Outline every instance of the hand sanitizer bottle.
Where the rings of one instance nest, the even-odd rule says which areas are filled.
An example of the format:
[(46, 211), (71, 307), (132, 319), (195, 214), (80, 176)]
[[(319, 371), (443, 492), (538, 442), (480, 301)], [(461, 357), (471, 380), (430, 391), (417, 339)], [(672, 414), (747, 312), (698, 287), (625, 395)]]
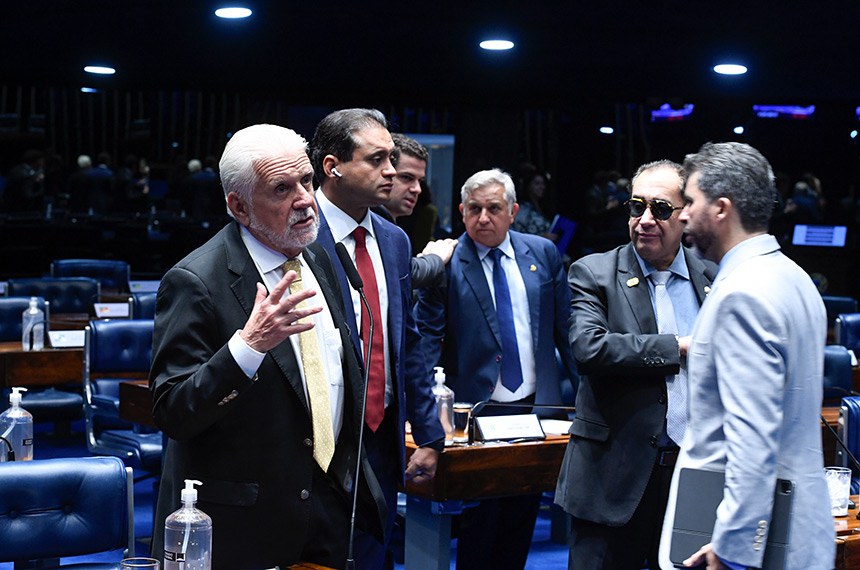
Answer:
[(201, 481), (185, 479), (185, 487), (181, 492), (182, 507), (167, 517), (165, 521), (164, 546), (164, 570), (211, 570), (212, 534), (212, 519), (194, 506), (197, 500), (197, 491), (193, 485), (201, 485)]
[(28, 351), (32, 350), (37, 351), (44, 349), (45, 314), (38, 306), (38, 297), (30, 297), (29, 306), (23, 313), (22, 318), (22, 347), (24, 351)]
[[(33, 459), (33, 418), (31, 414), (20, 406), (22, 396), (21, 391), (27, 391), (22, 387), (13, 387), (9, 398), (11, 406), (0, 415), (0, 435), (7, 440), (14, 453), (14, 459), (18, 461), (28, 461)], [(4, 453), (8, 450), (2, 449), (0, 453)], [(1, 441), (0, 445), (5, 446)]]
[(454, 393), (450, 388), (445, 385), (445, 375), (442, 367), (435, 367), (434, 384), (433, 391), (436, 401), (438, 415), (445, 433), (445, 445), (449, 446), (453, 444), (454, 425), (453, 420), (453, 415)]

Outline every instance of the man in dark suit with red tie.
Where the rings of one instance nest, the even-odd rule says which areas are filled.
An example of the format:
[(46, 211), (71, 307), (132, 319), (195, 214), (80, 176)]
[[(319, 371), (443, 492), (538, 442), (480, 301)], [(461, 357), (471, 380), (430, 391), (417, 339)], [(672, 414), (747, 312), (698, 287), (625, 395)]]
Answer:
[[(361, 568), (381, 568), (384, 563), (386, 545), (393, 527), (397, 488), (406, 479), (426, 480), (434, 476), (439, 452), (444, 448), (444, 433), (437, 416), (431, 378), (418, 345), (420, 340), (411, 311), (411, 248), (408, 238), (400, 228), (371, 212), (369, 207), (387, 202), (393, 186), (395, 149), (384, 114), (368, 109), (346, 109), (329, 114), (318, 124), (312, 144), (312, 161), (320, 187), (317, 197), (320, 213), (319, 243), (335, 258), (335, 243), (342, 243), (352, 258), (362, 279), (375, 326), (372, 337), (368, 326), (369, 318), (357, 292), (351, 289), (342, 268), (337, 268), (354, 348), (364, 362), (368, 346), (372, 347), (370, 361), (365, 364), (369, 371), (366, 411), (365, 440), (370, 462), (384, 492), (389, 509), (384, 544), (367, 534), (357, 534), (355, 546), (356, 565)], [(413, 438), (420, 448), (405, 463), (405, 421), (409, 419)]]

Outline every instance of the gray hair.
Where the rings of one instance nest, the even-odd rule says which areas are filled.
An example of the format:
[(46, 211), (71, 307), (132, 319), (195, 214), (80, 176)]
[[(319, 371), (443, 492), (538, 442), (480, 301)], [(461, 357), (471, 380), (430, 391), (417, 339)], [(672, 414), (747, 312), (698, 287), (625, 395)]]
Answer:
[(683, 165), (689, 180), (695, 174), (699, 174), (698, 186), (710, 203), (721, 197), (728, 198), (738, 212), (742, 227), (747, 231), (766, 231), (773, 211), (777, 196), (772, 168), (763, 155), (754, 148), (744, 143), (730, 142), (726, 143), (705, 143), (697, 153), (687, 155)]
[(467, 179), (461, 189), (461, 202), (465, 204), (473, 192), (477, 189), (496, 184), (504, 187), (504, 197), (508, 205), (509, 211), (513, 212), (513, 207), (516, 202), (516, 194), (514, 184), (509, 174), (497, 168), (481, 171), (474, 174)]
[(648, 171), (664, 168), (672, 170), (679, 176), (680, 181), (678, 189), (679, 194), (683, 194), (683, 188), (686, 181), (686, 174), (684, 168), (679, 164), (670, 160), (663, 159), (660, 160), (649, 162), (642, 165), (637, 169), (630, 183), (630, 191), (634, 187), (639, 176), (645, 172)]
[(237, 131), (227, 143), (219, 163), (220, 176), (225, 198), (230, 192), (234, 192), (245, 201), (249, 202), (251, 191), (259, 179), (254, 166), (260, 160), (272, 156), (307, 152), (307, 142), (293, 130), (283, 127), (267, 124), (257, 124)]
[(89, 155), (82, 154), (78, 156), (77, 160), (77, 164), (79, 168), (90, 168), (92, 165), (92, 161)]

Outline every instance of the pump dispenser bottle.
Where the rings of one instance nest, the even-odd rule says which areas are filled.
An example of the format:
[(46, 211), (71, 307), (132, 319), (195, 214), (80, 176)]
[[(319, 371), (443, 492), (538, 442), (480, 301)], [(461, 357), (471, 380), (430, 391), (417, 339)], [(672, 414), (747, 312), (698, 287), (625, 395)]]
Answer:
[(167, 517), (165, 521), (164, 546), (164, 570), (211, 570), (212, 534), (212, 519), (203, 512), (196, 508), (197, 494), (194, 484), (201, 485), (201, 481), (186, 479), (184, 488), (181, 492), (182, 507)]
[(14, 460), (19, 461), (33, 459), (33, 418), (31, 414), (20, 406), (22, 396), (20, 392), (28, 390), (22, 387), (13, 387), (9, 397), (10, 407), (0, 415), (0, 433), (9, 443), (14, 453)]
[(454, 393), (450, 388), (445, 385), (445, 375), (442, 367), (435, 367), (435, 369), (433, 393), (435, 397), (438, 415), (445, 433), (445, 445), (449, 446), (453, 444), (454, 425), (453, 420), (453, 415)]

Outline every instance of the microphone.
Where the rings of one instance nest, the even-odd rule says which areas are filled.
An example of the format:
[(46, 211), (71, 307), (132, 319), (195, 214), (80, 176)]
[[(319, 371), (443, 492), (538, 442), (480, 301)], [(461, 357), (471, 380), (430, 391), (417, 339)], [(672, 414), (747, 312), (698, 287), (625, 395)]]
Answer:
[[(363, 392), (359, 430), (359, 438), (357, 451), (350, 523), (350, 531), (346, 564), (346, 570), (355, 570), (354, 549), (354, 536), (361, 465), (361, 453), (363, 448), (364, 428), (366, 417), (366, 403), (368, 390), (369, 364), (371, 356), (372, 342), (367, 342), (366, 357), (364, 364), (363, 379)], [(338, 242), (335, 246), (336, 253), (352, 288), (357, 291), (369, 318), (369, 333), (368, 338), (372, 339), (374, 325), (372, 311), (363, 290), (363, 282), (352, 260), (343, 243)]]
[(363, 299), (363, 282), (345, 246), (340, 241), (335, 245), (335, 249), (340, 262), (346, 274), (346, 276), (352, 288), (357, 291)]

